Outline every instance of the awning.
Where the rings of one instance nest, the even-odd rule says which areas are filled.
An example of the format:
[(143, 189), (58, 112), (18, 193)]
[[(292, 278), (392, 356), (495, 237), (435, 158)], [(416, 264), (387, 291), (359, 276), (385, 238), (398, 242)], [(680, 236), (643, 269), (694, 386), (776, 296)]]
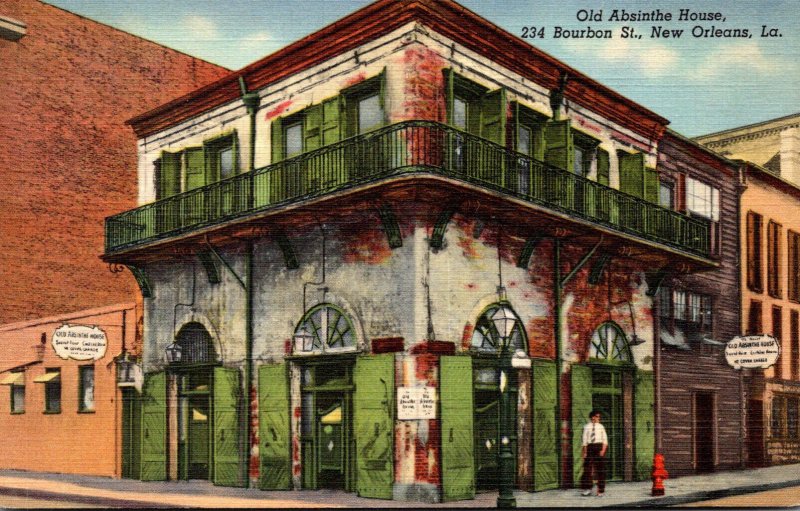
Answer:
[(0, 381), (0, 385), (20, 385), (24, 383), (24, 372), (14, 372), (7, 375)]
[(33, 382), (37, 383), (41, 383), (56, 382), (60, 381), (60, 370), (55, 372), (51, 372), (45, 373), (35, 378), (34, 378)]

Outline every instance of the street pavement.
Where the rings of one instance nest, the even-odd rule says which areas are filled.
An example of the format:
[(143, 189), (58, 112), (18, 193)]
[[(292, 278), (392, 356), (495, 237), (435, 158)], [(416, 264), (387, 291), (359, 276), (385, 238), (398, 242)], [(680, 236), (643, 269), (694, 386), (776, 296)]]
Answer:
[[(174, 507), (261, 508), (344, 507), (348, 508), (495, 507), (497, 492), (480, 493), (472, 500), (435, 504), (359, 498), (354, 494), (331, 490), (307, 491), (263, 491), (252, 489), (216, 487), (206, 481), (146, 482), (98, 477), (4, 470), (0, 470), (0, 494), (5, 507), (24, 507), (33, 498), (47, 503), (44, 507), (57, 507), (59, 503), (114, 508), (170, 508)], [(666, 496), (652, 498), (650, 481), (608, 483), (604, 497), (583, 497), (577, 489), (561, 489), (532, 493), (515, 491), (518, 507), (561, 507), (566, 508), (589, 507), (663, 507), (795, 486), (797, 493), (796, 506), (800, 506), (800, 464), (730, 471), (665, 480)], [(13, 505), (14, 498), (19, 498), (19, 506)]]

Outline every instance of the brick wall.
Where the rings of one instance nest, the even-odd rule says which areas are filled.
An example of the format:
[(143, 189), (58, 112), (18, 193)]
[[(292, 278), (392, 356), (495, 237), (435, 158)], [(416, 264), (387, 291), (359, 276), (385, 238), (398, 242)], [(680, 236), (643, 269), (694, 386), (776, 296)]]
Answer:
[(4, 178), (0, 191), (0, 256), (5, 296), (0, 302), (0, 323), (51, 315), (133, 299), (137, 287), (129, 273), (112, 274), (98, 258), (103, 250), (103, 221), (106, 216), (136, 206), (137, 188), (136, 138), (125, 120), (214, 80), (227, 72), (222, 68), (35, 0), (6, 0), (0, 4), (0, 14), (27, 23), (27, 34), (17, 42), (0, 40), (0, 68), (4, 77), (0, 84), (0, 131), (4, 140), (0, 148), (0, 172)]

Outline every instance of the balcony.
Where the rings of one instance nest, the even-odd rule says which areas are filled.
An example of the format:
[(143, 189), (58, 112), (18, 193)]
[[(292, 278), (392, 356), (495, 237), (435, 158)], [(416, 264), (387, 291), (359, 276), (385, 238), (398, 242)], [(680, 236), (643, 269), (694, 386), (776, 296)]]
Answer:
[(689, 217), (544, 163), (480, 138), (438, 123), (423, 121), (406, 121), (348, 139), (268, 166), (148, 204), (107, 218), (105, 228), (105, 251), (107, 256), (155, 241), (257, 214), (284, 205), (355, 187), (384, 178), (415, 173), (442, 176), (514, 197), (540, 207), (646, 240), (662, 244), (707, 259), (710, 249), (710, 224), (706, 221)]

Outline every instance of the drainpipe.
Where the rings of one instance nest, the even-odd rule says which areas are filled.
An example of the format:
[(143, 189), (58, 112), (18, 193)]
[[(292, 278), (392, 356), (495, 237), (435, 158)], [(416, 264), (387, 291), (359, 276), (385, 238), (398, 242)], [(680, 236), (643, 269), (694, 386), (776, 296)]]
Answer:
[(554, 323), (555, 349), (556, 375), (556, 414), (558, 431), (557, 434), (558, 441), (556, 446), (558, 478), (559, 487), (563, 487), (563, 462), (562, 457), (563, 445), (563, 424), (561, 398), (561, 385), (562, 363), (561, 348), (562, 326), (561, 322), (562, 282), (560, 263), (561, 247), (560, 239), (554, 237), (553, 255), (554, 301), (554, 310), (555, 314)]
[[(250, 439), (251, 433), (251, 397), (254, 389), (253, 384), (253, 307), (254, 297), (253, 274), (253, 260), (254, 244), (251, 238), (246, 241), (245, 264), (245, 287), (246, 299), (245, 310), (246, 316), (245, 321), (246, 325), (245, 348), (245, 383), (246, 393), (244, 401), (245, 418), (244, 437), (244, 474), (243, 481), (246, 488), (250, 487), (250, 459), (251, 443)], [(256, 117), (260, 101), (259, 95), (255, 92), (248, 92), (243, 77), (239, 76), (239, 82), (242, 94), (242, 99), (250, 119), (250, 146), (248, 170), (253, 173), (255, 167), (256, 131)], [(254, 201), (254, 180), (250, 179), (250, 188), (248, 196), (248, 209), (252, 208)]]

